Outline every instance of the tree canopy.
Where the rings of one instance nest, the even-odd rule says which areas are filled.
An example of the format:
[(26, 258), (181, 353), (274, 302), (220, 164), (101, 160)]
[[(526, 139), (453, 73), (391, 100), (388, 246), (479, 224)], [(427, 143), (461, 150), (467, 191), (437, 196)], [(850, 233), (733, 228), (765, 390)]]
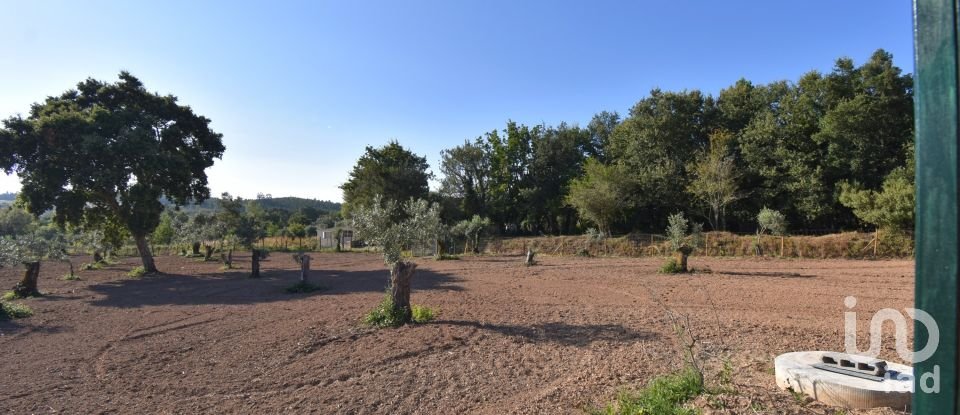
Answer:
[(148, 92), (139, 79), (126, 72), (121, 72), (117, 83), (110, 83), (89, 79), (78, 84), (76, 88), (32, 106), (27, 117), (17, 116), (6, 119), (0, 132), (0, 167), (7, 173), (17, 173), (22, 183), (21, 198), (26, 209), (35, 215), (55, 208), (54, 220), (60, 224), (68, 223), (80, 226), (94, 226), (115, 221), (123, 225), (135, 238), (147, 272), (156, 271), (145, 238), (158, 226), (163, 208), (160, 199), (165, 197), (180, 205), (209, 198), (206, 171), (225, 151), (220, 135), (209, 128), (210, 120), (194, 113), (190, 107), (178, 104), (177, 97)]

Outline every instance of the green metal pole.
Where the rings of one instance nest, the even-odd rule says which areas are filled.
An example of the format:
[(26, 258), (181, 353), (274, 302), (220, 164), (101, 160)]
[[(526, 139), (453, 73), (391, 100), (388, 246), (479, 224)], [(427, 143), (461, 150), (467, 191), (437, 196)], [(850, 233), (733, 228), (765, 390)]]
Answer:
[[(928, 313), (935, 319), (939, 329), (939, 346), (933, 356), (926, 361), (913, 363), (915, 374), (913, 412), (917, 414), (956, 414), (958, 409), (958, 304), (958, 273), (960, 261), (958, 218), (958, 39), (957, 0), (914, 0), (916, 68), (915, 99), (916, 131), (916, 276), (915, 307)], [(923, 349), (930, 337), (927, 328), (918, 322), (915, 326), (915, 350)], [(923, 375), (939, 373), (939, 384), (935, 385), (933, 377)], [(931, 390), (934, 386), (939, 386), (939, 391)]]

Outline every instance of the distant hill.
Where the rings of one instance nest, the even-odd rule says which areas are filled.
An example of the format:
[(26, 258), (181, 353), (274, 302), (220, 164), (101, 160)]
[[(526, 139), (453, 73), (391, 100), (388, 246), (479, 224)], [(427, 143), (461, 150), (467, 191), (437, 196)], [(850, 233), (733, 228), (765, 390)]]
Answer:
[[(322, 200), (309, 199), (294, 197), (278, 197), (276, 198), (263, 198), (254, 200), (264, 209), (279, 209), (294, 212), (306, 207), (311, 207), (326, 212), (340, 211), (341, 207), (341, 203)], [(194, 205), (182, 207), (181, 209), (188, 212), (203, 211), (211, 211), (216, 209), (219, 203), (217, 199), (211, 198), (198, 205)], [(16, 193), (6, 192), (8, 193), (0, 193), (0, 208), (9, 205), (16, 199)], [(173, 206), (170, 201), (164, 199), (160, 201), (166, 206)]]
[[(279, 209), (292, 212), (297, 211), (303, 208), (311, 207), (326, 212), (340, 211), (341, 207), (341, 203), (322, 200), (309, 199), (294, 197), (277, 197), (273, 198), (249, 199), (260, 205), (264, 210), (275, 209)], [(217, 198), (211, 198), (198, 205), (193, 205), (181, 207), (181, 209), (188, 212), (205, 211), (211, 211), (217, 209), (219, 202)], [(168, 200), (161, 200), (166, 206), (173, 206)]]

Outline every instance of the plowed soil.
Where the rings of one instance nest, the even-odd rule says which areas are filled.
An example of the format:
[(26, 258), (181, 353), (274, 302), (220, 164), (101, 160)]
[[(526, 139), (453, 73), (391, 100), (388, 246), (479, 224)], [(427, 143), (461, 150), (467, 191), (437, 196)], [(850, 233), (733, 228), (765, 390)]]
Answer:
[[(249, 256), (236, 258), (245, 269), (221, 271), (219, 264), (172, 256), (156, 258), (163, 275), (134, 279), (124, 276), (139, 260), (131, 257), (103, 270), (80, 272), (81, 281), (63, 281), (65, 263), (43, 263), (40, 286), (47, 296), (17, 301), (33, 308), (35, 316), (0, 323), (0, 413), (345, 413), (349, 414), (460, 413), (577, 413), (612, 401), (619, 390), (639, 387), (654, 376), (676, 370), (684, 362), (667, 309), (677, 314), (698, 338), (697, 351), (713, 383), (724, 360), (732, 366), (730, 392), (698, 398), (693, 404), (710, 413), (762, 413), (833, 414), (835, 409), (799, 399), (775, 387), (772, 361), (777, 354), (801, 350), (843, 350), (844, 297), (856, 295), (862, 348), (866, 348), (867, 322), (878, 309), (911, 307), (913, 300), (913, 261), (796, 260), (691, 258), (691, 265), (705, 271), (681, 276), (657, 274), (662, 259), (540, 257), (538, 266), (523, 267), (521, 257), (469, 257), (452, 261), (419, 260), (412, 301), (435, 308), (440, 314), (434, 322), (378, 331), (364, 327), (359, 319), (381, 300), (389, 277), (380, 257), (372, 253), (313, 254), (311, 279), (326, 289), (310, 294), (287, 294), (284, 289), (298, 280), (297, 264), (286, 254), (274, 254), (263, 263), (263, 279), (246, 279)], [(0, 288), (13, 287), (21, 270), (0, 268)], [(884, 357), (897, 362), (893, 340), (884, 341)], [(884, 409), (846, 413), (897, 414)], [(90, 258), (73, 258), (76, 265)]]

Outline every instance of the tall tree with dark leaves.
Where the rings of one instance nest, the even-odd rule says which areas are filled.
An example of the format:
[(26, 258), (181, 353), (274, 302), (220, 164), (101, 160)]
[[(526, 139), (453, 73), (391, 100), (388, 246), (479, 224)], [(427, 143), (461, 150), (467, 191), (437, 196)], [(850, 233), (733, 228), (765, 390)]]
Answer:
[(225, 151), (221, 135), (211, 130), (209, 118), (195, 114), (190, 107), (178, 104), (176, 97), (148, 92), (139, 79), (123, 71), (119, 81), (111, 84), (92, 79), (81, 82), (76, 88), (32, 106), (27, 117), (18, 116), (5, 119), (0, 134), (0, 167), (7, 173), (18, 173), (22, 183), (21, 197), (27, 210), (36, 214), (55, 208), (54, 219), (60, 224), (88, 225), (116, 221), (123, 224), (134, 237), (146, 272), (157, 272), (146, 237), (158, 226), (163, 208), (159, 198), (165, 197), (180, 205), (209, 198), (206, 171)]
[(473, 142), (466, 142), (462, 145), (441, 152), (441, 173), (443, 177), (441, 184), (441, 191), (444, 196), (451, 197), (459, 201), (463, 216), (470, 217), (474, 215), (487, 216), (490, 197), (491, 165), (490, 146), (482, 138), (478, 138)]
[(393, 141), (380, 148), (368, 146), (364, 155), (360, 157), (350, 174), (347, 182), (340, 186), (343, 192), (344, 205), (342, 209), (345, 215), (357, 207), (371, 205), (377, 195), (381, 196), (380, 200), (385, 203), (389, 201), (401, 203), (411, 199), (425, 199), (429, 196), (428, 180), (433, 176), (428, 171), (429, 167), (426, 158), (417, 155), (403, 147), (397, 141)]

